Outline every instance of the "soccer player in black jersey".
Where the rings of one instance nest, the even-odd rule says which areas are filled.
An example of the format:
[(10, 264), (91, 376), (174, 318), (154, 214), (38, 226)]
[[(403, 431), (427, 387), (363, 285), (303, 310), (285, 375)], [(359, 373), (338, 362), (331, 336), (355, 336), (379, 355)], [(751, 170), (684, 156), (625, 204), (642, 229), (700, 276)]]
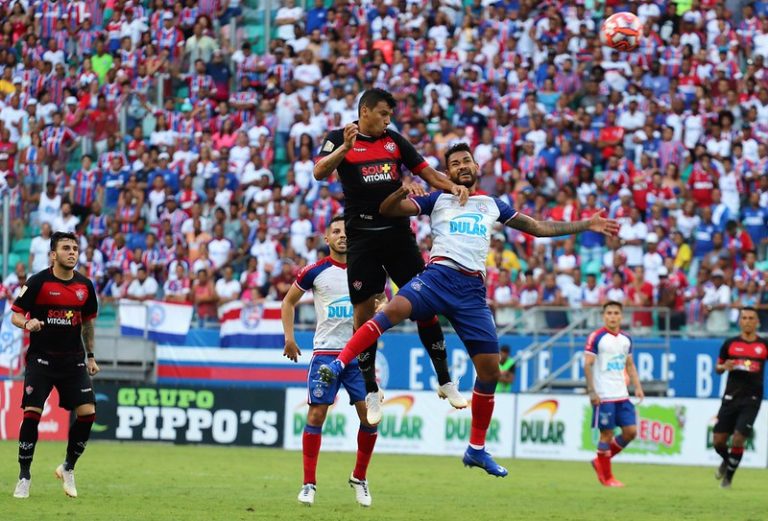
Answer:
[[(752, 307), (745, 307), (740, 310), (739, 319), (740, 335), (726, 340), (721, 348), (716, 367), (717, 374), (729, 371), (726, 387), (714, 432), (714, 448), (723, 460), (716, 473), (716, 478), (721, 480), (721, 487), (730, 488), (734, 474), (742, 458), (746, 440), (751, 436), (754, 422), (758, 414), (763, 396), (763, 388), (765, 364), (768, 359), (768, 343), (756, 335), (759, 324), (757, 310)], [(728, 437), (731, 437), (730, 453), (728, 447)]]
[[(403, 167), (422, 178), (431, 186), (458, 196), (463, 205), (468, 197), (468, 188), (453, 183), (449, 178), (428, 165), (408, 140), (398, 133), (388, 129), (396, 103), (392, 95), (384, 90), (375, 88), (366, 91), (360, 99), (358, 109), (359, 121), (328, 133), (313, 172), (317, 180), (325, 179), (337, 170), (345, 195), (345, 215), (348, 246), (348, 262), (347, 273), (350, 297), (354, 310), (354, 327), (359, 327), (374, 316), (377, 295), (383, 293), (388, 275), (400, 287), (424, 269), (424, 262), (409, 226), (409, 217), (385, 218), (378, 211), (384, 199), (402, 186)], [(434, 365), (439, 385), (438, 394), (459, 409), (468, 405), (449, 376), (443, 333), (436, 317), (418, 323), (419, 335)], [(360, 355), (359, 364), (366, 383), (368, 422), (375, 425), (381, 420), (381, 396), (375, 378), (375, 356), (376, 344)], [(410, 190), (415, 195), (424, 195), (424, 189), (417, 183), (410, 183)]]
[(24, 413), (19, 435), (19, 455), (20, 475), (14, 494), (15, 498), (28, 498), (31, 480), (30, 469), (38, 434), (38, 426), (45, 402), (54, 386), (58, 390), (60, 406), (68, 410), (74, 410), (76, 417), (70, 428), (65, 460), (54, 472), (62, 482), (65, 493), (71, 497), (77, 497), (74, 475), (75, 464), (85, 449), (95, 417), (95, 398), (91, 377), (100, 371), (94, 357), (94, 322), (98, 309), (96, 296), (92, 282), (75, 270), (79, 255), (78, 241), (74, 234), (57, 232), (51, 236), (51, 266), (27, 279), (12, 307), (12, 321), (15, 326), (30, 332), (30, 344), (26, 356), (26, 367), (22, 405)]

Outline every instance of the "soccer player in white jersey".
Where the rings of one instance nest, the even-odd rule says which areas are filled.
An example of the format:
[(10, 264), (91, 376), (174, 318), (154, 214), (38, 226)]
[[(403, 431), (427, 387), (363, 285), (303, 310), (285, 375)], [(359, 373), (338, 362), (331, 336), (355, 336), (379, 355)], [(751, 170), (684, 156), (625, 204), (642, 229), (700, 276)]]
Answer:
[(366, 473), (377, 437), (377, 427), (369, 424), (366, 418), (366, 391), (362, 375), (356, 361), (348, 366), (336, 381), (330, 385), (319, 380), (316, 373), (321, 365), (334, 359), (353, 332), (353, 312), (348, 291), (346, 268), (346, 242), (345, 225), (342, 215), (331, 220), (324, 236), (330, 250), (330, 255), (319, 261), (304, 268), (283, 300), (281, 311), (281, 317), (285, 335), (284, 356), (296, 362), (301, 353), (294, 336), (295, 307), (305, 292), (312, 290), (317, 319), (317, 325), (313, 341), (314, 347), (307, 378), (309, 410), (302, 440), (303, 452), (304, 480), (298, 499), (302, 504), (313, 505), (316, 491), (316, 470), (321, 441), (321, 431), (330, 405), (334, 403), (341, 384), (345, 387), (356, 409), (361, 422), (358, 434), (358, 447), (356, 464), (348, 483), (355, 490), (357, 503), (366, 507), (371, 505), (372, 499), (366, 478)]
[[(611, 459), (625, 448), (637, 435), (635, 408), (629, 399), (627, 384), (627, 375), (634, 386), (635, 396), (641, 400), (645, 397), (632, 356), (632, 339), (621, 330), (623, 308), (621, 302), (609, 301), (603, 305), (604, 326), (590, 334), (586, 342), (584, 366), (588, 395), (593, 408), (593, 427), (599, 428), (600, 434), (597, 451), (597, 457), (591, 462), (601, 484), (611, 487), (625, 486), (613, 476), (611, 468)], [(621, 435), (614, 436), (615, 426), (621, 427)]]
[(559, 236), (590, 230), (601, 233), (616, 234), (620, 225), (615, 221), (603, 218), (600, 211), (588, 220), (573, 222), (537, 221), (516, 211), (500, 199), (477, 192), (477, 179), (479, 167), (466, 143), (459, 143), (449, 149), (445, 156), (448, 173), (453, 181), (469, 188), (470, 198), (463, 207), (456, 195), (440, 192), (426, 194), (415, 184), (402, 187), (384, 200), (379, 209), (382, 215), (393, 217), (430, 215), (433, 243), (427, 268), (404, 285), (389, 304), (358, 330), (335, 361), (319, 369), (320, 377), (329, 382), (339, 378), (357, 355), (374, 342), (388, 329), (409, 318), (416, 321), (439, 313), (448, 318), (470, 354), (477, 374), (471, 406), (472, 416), (469, 445), (463, 457), (464, 465), (480, 467), (490, 474), (502, 477), (507, 475), (507, 470), (496, 463), (485, 449), (486, 433), (493, 414), (495, 389), (500, 375), (498, 338), (491, 311), (486, 302), (485, 275), (485, 261), (488, 255), (494, 225), (498, 222), (536, 236)]

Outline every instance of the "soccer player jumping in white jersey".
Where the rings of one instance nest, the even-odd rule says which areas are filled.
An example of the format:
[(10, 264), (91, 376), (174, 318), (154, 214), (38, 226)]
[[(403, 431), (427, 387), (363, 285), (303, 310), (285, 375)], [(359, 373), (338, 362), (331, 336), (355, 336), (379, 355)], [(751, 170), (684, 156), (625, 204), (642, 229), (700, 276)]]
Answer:
[(330, 383), (338, 379), (357, 355), (377, 340), (386, 330), (407, 319), (419, 320), (439, 314), (448, 318), (470, 354), (477, 374), (471, 406), (472, 416), (469, 446), (464, 455), (464, 465), (483, 468), (489, 474), (502, 477), (507, 475), (507, 470), (496, 463), (485, 449), (486, 433), (493, 413), (495, 388), (499, 377), (499, 346), (492, 314), (486, 302), (485, 263), (490, 247), (490, 240), (494, 225), (498, 222), (537, 236), (560, 236), (589, 230), (607, 234), (617, 234), (619, 226), (616, 221), (605, 219), (598, 213), (588, 220), (573, 222), (537, 221), (516, 211), (497, 198), (477, 192), (477, 179), (479, 168), (467, 144), (460, 143), (447, 150), (446, 161), (448, 173), (454, 183), (466, 186), (471, 194), (463, 207), (456, 195), (440, 192), (425, 194), (417, 184), (403, 186), (384, 200), (380, 207), (380, 214), (391, 217), (430, 215), (434, 243), (427, 268), (403, 286), (390, 303), (357, 331), (336, 360), (319, 368), (320, 378)]
[[(611, 487), (624, 487), (622, 483), (614, 478), (611, 468), (611, 458), (620, 452), (635, 438), (637, 433), (635, 408), (629, 399), (626, 376), (628, 375), (634, 386), (636, 397), (642, 401), (644, 394), (632, 356), (632, 342), (630, 337), (621, 331), (623, 304), (610, 300), (603, 307), (604, 326), (589, 335), (585, 349), (586, 354), (584, 366), (588, 394), (593, 408), (593, 426), (599, 428), (600, 434), (596, 458), (591, 462), (601, 484)], [(623, 430), (619, 436), (614, 437), (614, 430), (617, 425)]]
[(301, 353), (294, 336), (295, 307), (306, 291), (312, 290), (317, 320), (317, 325), (313, 341), (314, 347), (307, 378), (309, 409), (302, 442), (303, 450), (304, 483), (298, 497), (299, 502), (308, 505), (313, 505), (316, 491), (316, 470), (321, 441), (321, 432), (330, 405), (334, 402), (342, 383), (350, 396), (350, 403), (355, 405), (361, 423), (357, 438), (358, 446), (356, 465), (349, 480), (350, 486), (355, 490), (357, 502), (363, 506), (370, 506), (372, 501), (366, 478), (367, 469), (377, 437), (377, 427), (369, 424), (366, 418), (365, 385), (356, 360), (346, 368), (332, 386), (318, 380), (317, 372), (320, 366), (334, 359), (353, 332), (353, 312), (348, 289), (346, 269), (347, 251), (344, 217), (336, 216), (329, 224), (324, 237), (331, 251), (329, 256), (303, 269), (282, 302), (281, 315), (285, 336), (284, 356), (296, 362)]

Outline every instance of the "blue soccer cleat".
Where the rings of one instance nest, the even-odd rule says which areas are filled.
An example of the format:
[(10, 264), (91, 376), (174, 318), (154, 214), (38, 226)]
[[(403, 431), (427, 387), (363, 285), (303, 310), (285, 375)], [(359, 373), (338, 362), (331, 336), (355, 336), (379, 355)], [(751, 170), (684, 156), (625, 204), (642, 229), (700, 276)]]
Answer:
[(478, 467), (486, 471), (488, 474), (499, 477), (505, 477), (508, 473), (507, 469), (497, 464), (486, 450), (483, 449), (479, 450), (468, 447), (463, 457), (463, 462), (466, 467)]
[(330, 363), (321, 365), (318, 370), (318, 377), (319, 381), (324, 383), (329, 384), (338, 378), (343, 370), (341, 363), (337, 358)]

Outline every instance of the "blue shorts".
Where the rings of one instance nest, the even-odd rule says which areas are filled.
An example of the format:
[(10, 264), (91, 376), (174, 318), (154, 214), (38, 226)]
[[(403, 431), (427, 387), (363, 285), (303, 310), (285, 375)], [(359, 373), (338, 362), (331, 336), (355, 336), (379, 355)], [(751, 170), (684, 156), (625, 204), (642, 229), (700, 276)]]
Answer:
[(411, 320), (427, 320), (437, 314), (445, 316), (451, 323), (472, 357), (478, 354), (493, 354), (499, 352), (499, 347), (496, 328), (491, 311), (486, 302), (486, 288), (482, 278), (463, 274), (454, 269), (436, 264), (429, 264), (425, 270), (402, 287), (397, 294), (407, 299), (412, 305)]
[(350, 404), (365, 400), (366, 392), (363, 378), (356, 359), (346, 366), (339, 377), (329, 384), (320, 381), (318, 377), (318, 370), (321, 365), (330, 363), (335, 359), (336, 355), (317, 355), (312, 357), (309, 368), (307, 381), (308, 395), (308, 405), (321, 404), (330, 405), (334, 403), (341, 385), (343, 385), (350, 397)]
[(593, 426), (602, 431), (607, 430), (614, 430), (616, 426), (622, 427), (636, 425), (636, 415), (635, 408), (629, 399), (611, 402), (601, 402), (597, 407), (593, 407)]

